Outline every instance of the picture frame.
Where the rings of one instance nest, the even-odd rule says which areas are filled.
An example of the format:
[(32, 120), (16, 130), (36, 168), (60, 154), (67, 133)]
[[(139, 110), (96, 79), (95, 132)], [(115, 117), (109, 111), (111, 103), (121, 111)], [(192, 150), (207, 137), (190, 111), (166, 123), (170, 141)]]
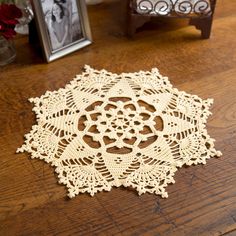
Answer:
[(50, 62), (62, 57), (91, 44), (92, 43), (92, 39), (85, 0), (32, 0), (31, 2), (35, 17), (36, 27), (37, 27), (38, 35), (43, 50), (44, 56), (47, 62)]

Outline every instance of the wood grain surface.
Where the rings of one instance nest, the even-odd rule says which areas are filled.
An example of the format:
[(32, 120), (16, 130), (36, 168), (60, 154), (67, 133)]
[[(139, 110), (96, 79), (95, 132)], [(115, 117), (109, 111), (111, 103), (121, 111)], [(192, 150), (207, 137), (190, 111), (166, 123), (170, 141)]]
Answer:
[[(0, 229), (0, 235), (6, 236), (11, 235), (33, 236), (42, 235), (124, 235), (187, 236), (202, 235), (206, 236), (227, 235), (236, 235), (236, 1), (228, 0), (218, 1), (211, 40), (200, 40), (200, 32), (183, 20), (160, 20), (149, 23), (140, 29), (133, 39), (127, 39), (124, 34), (125, 26), (125, 1), (112, 0), (89, 8), (89, 14), (94, 44), (49, 64), (45, 63), (34, 48), (28, 44), (27, 37), (20, 36), (15, 39), (17, 57), (15, 62), (0, 69)], [(52, 167), (40, 160), (31, 160), (26, 153), (16, 155), (15, 151), (23, 142), (23, 135), (29, 132), (35, 121), (35, 116), (28, 98), (42, 95), (47, 90), (56, 90), (66, 85), (76, 74), (81, 73), (84, 63), (98, 69), (104, 68), (116, 73), (149, 70), (153, 67), (158, 67), (163, 75), (167, 75), (174, 86), (189, 93), (198, 95), (203, 98), (214, 98), (215, 102), (211, 110), (214, 114), (209, 118), (207, 128), (210, 135), (216, 139), (216, 148), (224, 153), (222, 157), (209, 159), (206, 166), (201, 165), (181, 168), (175, 175), (176, 184), (166, 187), (170, 198), (162, 199), (158, 196), (147, 194), (140, 196), (133, 189), (115, 188), (110, 192), (103, 192), (91, 197), (84, 193), (70, 200), (66, 197), (66, 188), (58, 183)]]

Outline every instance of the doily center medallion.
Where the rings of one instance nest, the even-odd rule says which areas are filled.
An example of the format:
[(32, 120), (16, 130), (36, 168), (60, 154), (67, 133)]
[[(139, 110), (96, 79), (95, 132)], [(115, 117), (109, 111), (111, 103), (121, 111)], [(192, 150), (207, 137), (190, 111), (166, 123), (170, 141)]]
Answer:
[(92, 148), (99, 149), (108, 153), (119, 154), (124, 154), (131, 153), (135, 147), (142, 149), (152, 144), (157, 138), (157, 131), (161, 131), (163, 128), (163, 122), (160, 116), (157, 115), (155, 108), (151, 105), (141, 100), (134, 101), (132, 98), (124, 97), (111, 97), (105, 102), (96, 102), (90, 105), (86, 109), (86, 114), (80, 117), (78, 127), (80, 131), (84, 131), (83, 141)]
[(190, 95), (173, 88), (167, 77), (162, 77), (156, 68), (149, 72), (123, 73), (119, 75), (110, 73), (105, 70), (98, 71), (86, 66), (85, 71), (64, 88), (53, 92), (47, 92), (39, 98), (29, 99), (36, 104), (34, 108), (38, 124), (33, 126), (31, 132), (25, 136), (25, 142), (18, 152), (28, 151), (32, 158), (42, 159), (54, 166), (59, 178), (59, 183), (65, 184), (69, 191), (68, 196), (73, 198), (76, 194), (87, 192), (93, 195), (97, 192), (104, 190), (109, 191), (114, 186), (130, 186), (137, 189), (140, 194), (147, 192), (158, 194), (164, 197), (168, 197), (165, 188), (169, 183), (174, 183), (173, 176), (178, 167), (200, 163), (205, 164), (206, 160), (214, 156), (218, 156), (222, 154), (214, 149), (214, 140), (208, 135), (205, 127), (207, 119), (210, 114), (209, 108), (212, 103), (211, 99), (203, 100), (195, 95)]

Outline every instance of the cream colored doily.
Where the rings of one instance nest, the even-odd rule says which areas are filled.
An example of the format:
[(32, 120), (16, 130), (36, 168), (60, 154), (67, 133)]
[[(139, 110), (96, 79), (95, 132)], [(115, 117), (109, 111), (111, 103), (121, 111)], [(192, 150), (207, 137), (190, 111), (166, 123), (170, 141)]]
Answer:
[(164, 197), (168, 197), (165, 188), (169, 183), (174, 183), (173, 176), (178, 167), (200, 163), (205, 164), (206, 160), (214, 156), (220, 156), (221, 152), (215, 150), (214, 141), (207, 133), (205, 126), (207, 118), (210, 114), (209, 108), (212, 103), (212, 99), (203, 100), (197, 96), (181, 92), (172, 87), (167, 77), (161, 76), (155, 67), (149, 72), (123, 73), (119, 75), (103, 70), (99, 71), (86, 66), (85, 71), (64, 88), (57, 91), (47, 92), (39, 98), (29, 99), (36, 105), (33, 109), (37, 117), (37, 125), (33, 126), (31, 132), (25, 136), (25, 144), (16, 151), (21, 152), (28, 151), (32, 158), (42, 159), (54, 166), (60, 183), (66, 184), (69, 192), (68, 196), (72, 198), (77, 194), (87, 192), (92, 195), (101, 190), (111, 191), (112, 186), (130, 186), (137, 189), (139, 195), (146, 192), (158, 194)]

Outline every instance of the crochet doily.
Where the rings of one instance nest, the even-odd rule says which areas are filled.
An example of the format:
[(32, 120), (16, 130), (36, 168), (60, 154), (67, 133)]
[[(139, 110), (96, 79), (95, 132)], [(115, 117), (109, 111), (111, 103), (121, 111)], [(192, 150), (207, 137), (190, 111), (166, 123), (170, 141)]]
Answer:
[(47, 91), (44, 96), (28, 99), (35, 104), (33, 110), (36, 114), (38, 124), (33, 126), (31, 132), (25, 136), (25, 143), (16, 151), (21, 152), (28, 151), (32, 158), (39, 158), (54, 166), (59, 179), (59, 183), (65, 184), (69, 191), (68, 196), (72, 198), (77, 194), (87, 192), (93, 195), (97, 192), (104, 190), (109, 191), (114, 186), (118, 187), (122, 185), (126, 187), (130, 186), (136, 189), (140, 195), (146, 192), (158, 194), (164, 197), (168, 197), (165, 187), (170, 183), (174, 183), (173, 176), (178, 167), (200, 163), (205, 164), (206, 160), (214, 156), (220, 156), (221, 152), (214, 149), (214, 140), (210, 138), (205, 127), (207, 117), (211, 114), (209, 108), (213, 101), (212, 99), (203, 100), (195, 95), (190, 95), (173, 88), (167, 77), (163, 77), (156, 68), (146, 72), (114, 74), (103, 70), (99, 71), (85, 65), (85, 72), (78, 76), (62, 89), (51, 92)]

